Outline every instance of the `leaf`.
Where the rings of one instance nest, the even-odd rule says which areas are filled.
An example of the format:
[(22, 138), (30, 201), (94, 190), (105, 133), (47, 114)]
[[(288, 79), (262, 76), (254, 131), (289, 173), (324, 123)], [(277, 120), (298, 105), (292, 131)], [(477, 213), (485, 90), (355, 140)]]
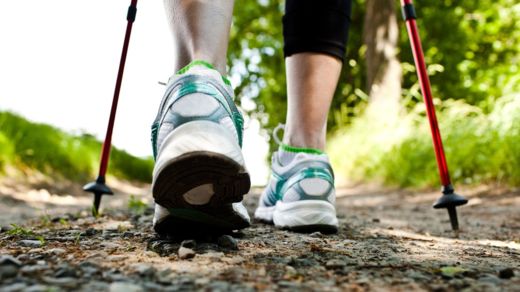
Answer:
[(452, 278), (462, 274), (468, 270), (464, 268), (456, 266), (445, 266), (447, 267), (442, 267), (440, 270), (442, 275), (449, 278)]

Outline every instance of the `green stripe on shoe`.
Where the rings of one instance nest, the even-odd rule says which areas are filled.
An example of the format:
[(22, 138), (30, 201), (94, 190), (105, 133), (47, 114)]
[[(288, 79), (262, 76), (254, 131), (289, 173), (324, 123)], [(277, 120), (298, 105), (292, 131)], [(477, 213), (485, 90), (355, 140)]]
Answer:
[(310, 148), (304, 148), (296, 147), (285, 144), (280, 144), (279, 149), (288, 152), (299, 153), (303, 153), (319, 155), (324, 154), (326, 153), (318, 149)]
[[(180, 75), (181, 75), (185, 73), (193, 67), (196, 66), (201, 66), (205, 67), (209, 69), (216, 70), (214, 66), (210, 63), (206, 61), (202, 60), (194, 60), (186, 66), (181, 69), (175, 74)], [(226, 85), (231, 86), (231, 83), (227, 77), (221, 75), (223, 81)]]

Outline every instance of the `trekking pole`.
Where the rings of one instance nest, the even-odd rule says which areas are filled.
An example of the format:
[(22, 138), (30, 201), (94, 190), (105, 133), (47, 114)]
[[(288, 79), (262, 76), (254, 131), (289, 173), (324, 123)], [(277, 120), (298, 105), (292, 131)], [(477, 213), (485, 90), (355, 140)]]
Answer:
[(416, 15), (412, 0), (401, 0), (403, 17), (406, 23), (407, 30), (410, 40), (413, 55), (420, 85), (427, 111), (438, 168), (442, 185), (442, 191), (443, 195), (434, 203), (433, 208), (447, 208), (451, 224), (453, 230), (458, 230), (459, 226), (456, 210), (457, 206), (466, 204), (469, 201), (462, 196), (455, 193), (451, 181), (445, 156), (441, 135), (439, 129), (432, 97), (429, 79), (424, 59), (424, 56), (416, 22)]
[(113, 195), (113, 191), (105, 184), (105, 175), (107, 170), (110, 153), (112, 135), (119, 96), (126, 59), (129, 43), (133, 22), (135, 21), (137, 0), (131, 0), (131, 3), (128, 9), (127, 16), (127, 24), (123, 47), (119, 67), (112, 104), (105, 139), (102, 147), (99, 171), (96, 181), (86, 184), (83, 188), (84, 191), (91, 192), (94, 194), (94, 199), (92, 211), (94, 217), (98, 215), (99, 208), (101, 201), (102, 195)]

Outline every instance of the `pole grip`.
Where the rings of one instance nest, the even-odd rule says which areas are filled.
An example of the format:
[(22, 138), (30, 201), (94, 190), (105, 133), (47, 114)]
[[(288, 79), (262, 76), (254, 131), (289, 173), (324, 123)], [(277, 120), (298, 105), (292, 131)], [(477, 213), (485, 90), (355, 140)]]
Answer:
[(132, 22), (134, 22), (136, 17), (137, 9), (136, 5), (132, 2), (132, 3), (128, 8), (127, 17), (127, 21)]
[(402, 9), (402, 15), (404, 20), (415, 19), (417, 18), (416, 15), (415, 9), (412, 3), (406, 3), (401, 7)]

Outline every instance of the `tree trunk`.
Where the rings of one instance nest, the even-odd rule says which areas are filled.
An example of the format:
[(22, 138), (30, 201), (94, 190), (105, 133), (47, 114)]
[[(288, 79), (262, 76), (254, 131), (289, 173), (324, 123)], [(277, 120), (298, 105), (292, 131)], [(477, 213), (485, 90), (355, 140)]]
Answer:
[(372, 111), (376, 114), (380, 114), (382, 109), (385, 114), (378, 117), (384, 117), (392, 119), (399, 115), (400, 107), (399, 101), (401, 96), (401, 68), (400, 63), (397, 58), (398, 26), (395, 8), (395, 0), (367, 0), (363, 37), (366, 48), (367, 76), (367, 91), (369, 95), (369, 105), (368, 110)]

